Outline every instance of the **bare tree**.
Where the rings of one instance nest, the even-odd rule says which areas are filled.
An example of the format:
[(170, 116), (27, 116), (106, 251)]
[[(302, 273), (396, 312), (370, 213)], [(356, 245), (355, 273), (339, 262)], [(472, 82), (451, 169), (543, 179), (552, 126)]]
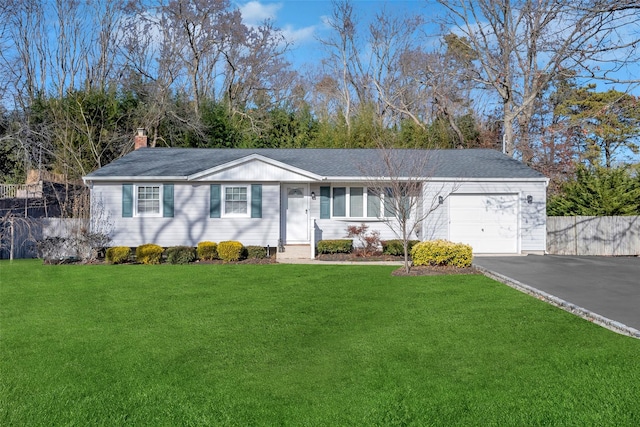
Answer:
[(368, 74), (364, 69), (361, 57), (364, 47), (358, 32), (359, 19), (355, 13), (351, 0), (332, 0), (333, 9), (327, 23), (333, 31), (330, 37), (320, 40), (327, 50), (329, 57), (323, 61), (323, 65), (325, 76), (320, 78), (325, 84), (321, 87), (325, 89), (326, 93), (337, 98), (343, 119), (349, 133), (351, 129), (351, 120), (358, 106), (367, 103), (369, 99), (365, 78)]
[(442, 206), (442, 202), (458, 189), (460, 184), (447, 184), (433, 180), (439, 160), (438, 152), (434, 150), (408, 149), (400, 149), (394, 148), (393, 144), (379, 142), (377, 150), (378, 157), (375, 162), (360, 166), (361, 171), (366, 174), (368, 197), (381, 202), (382, 210), (379, 215), (396, 236), (403, 242), (404, 256), (404, 269), (408, 273), (410, 269), (409, 254), (409, 246), (412, 236), (424, 237), (423, 225), (426, 219)]
[(147, 107), (141, 125), (151, 130), (151, 146), (162, 141), (157, 128), (162, 127), (164, 136), (169, 140), (172, 129), (183, 130), (204, 138), (206, 134), (201, 111), (204, 103), (225, 104), (230, 117), (250, 121), (252, 130), (260, 132), (259, 120), (263, 111), (289, 96), (294, 76), (285, 57), (288, 47), (280, 31), (269, 20), (254, 28), (244, 24), (239, 10), (229, 0), (139, 0), (130, 2), (127, 12), (126, 39), (123, 50), (127, 59), (125, 64), (133, 87), (139, 92)]
[(125, 0), (94, 0), (87, 3), (87, 11), (91, 18), (89, 23), (93, 36), (85, 62), (86, 75), (85, 79), (86, 89), (93, 89), (104, 90), (115, 81), (119, 83), (120, 73), (116, 74), (117, 64), (120, 59), (121, 44), (124, 40), (124, 22)]
[(0, 250), (7, 250), (9, 253), (9, 259), (12, 260), (15, 258), (16, 251), (21, 246), (36, 243), (38, 238), (39, 225), (36, 219), (27, 217), (8, 211), (0, 219)]
[(534, 113), (535, 101), (548, 84), (570, 70), (576, 70), (579, 76), (621, 82), (614, 74), (627, 64), (637, 61), (639, 40), (637, 15), (640, 10), (640, 3), (636, 0), (611, 1), (607, 0), (581, 0), (570, 2), (551, 0), (461, 0), (455, 1), (437, 0), (447, 12), (442, 18), (443, 27), (453, 30), (478, 58), (467, 71), (477, 83), (494, 91), (501, 101), (503, 112), (504, 151), (512, 157), (519, 150), (525, 163), (530, 163), (532, 156), (528, 130)]
[(408, 118), (421, 128), (425, 129), (428, 119), (428, 100), (432, 98), (428, 93), (421, 77), (426, 56), (418, 45), (417, 33), (424, 20), (420, 16), (396, 17), (382, 10), (375, 18), (369, 27), (369, 45), (371, 49), (371, 75), (370, 80), (375, 89), (378, 102), (378, 114), (384, 124), (389, 125), (398, 125), (403, 118)]
[[(265, 114), (269, 108), (282, 105), (286, 100), (292, 97), (291, 91), (295, 86), (297, 75), (290, 70), (290, 63), (284, 58), (289, 46), (285, 41), (280, 30), (274, 26), (272, 22), (267, 20), (257, 27), (248, 27), (242, 26), (242, 31), (236, 30), (236, 38), (233, 45), (223, 52), (225, 59), (224, 99), (228, 102), (230, 116), (241, 116), (254, 122), (255, 118)], [(260, 132), (260, 127), (252, 126), (255, 131)], [(252, 111), (258, 114), (247, 114)]]

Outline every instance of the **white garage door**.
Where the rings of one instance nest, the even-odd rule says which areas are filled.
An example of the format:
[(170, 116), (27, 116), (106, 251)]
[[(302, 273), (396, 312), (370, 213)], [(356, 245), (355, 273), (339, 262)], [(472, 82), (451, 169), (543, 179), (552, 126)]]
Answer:
[(449, 199), (450, 211), (449, 233), (451, 241), (465, 243), (471, 245), (474, 253), (518, 253), (518, 247), (518, 198), (517, 194), (486, 194), (474, 195), (452, 195)]

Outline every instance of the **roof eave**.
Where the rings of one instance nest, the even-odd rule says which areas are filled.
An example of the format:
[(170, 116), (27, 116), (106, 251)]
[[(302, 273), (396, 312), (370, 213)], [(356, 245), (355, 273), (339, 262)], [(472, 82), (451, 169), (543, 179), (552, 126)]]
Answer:
[(82, 178), (84, 182), (128, 182), (149, 181), (156, 182), (179, 181), (188, 181), (188, 176), (120, 176), (93, 176), (89, 175)]
[(494, 182), (548, 182), (550, 178), (544, 177), (523, 177), (501, 178), (469, 177), (374, 177), (352, 176), (328, 176), (323, 178), (324, 181), (353, 181), (357, 182), (384, 181), (412, 181), (419, 180), (440, 182), (439, 181), (447, 182), (451, 181)]

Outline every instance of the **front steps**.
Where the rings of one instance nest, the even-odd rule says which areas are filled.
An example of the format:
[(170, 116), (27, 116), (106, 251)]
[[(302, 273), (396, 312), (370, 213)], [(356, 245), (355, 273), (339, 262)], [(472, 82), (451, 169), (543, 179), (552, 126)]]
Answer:
[(311, 249), (310, 245), (285, 245), (283, 252), (278, 251), (276, 257), (276, 261), (281, 261), (286, 262), (287, 260), (310, 259), (311, 255)]

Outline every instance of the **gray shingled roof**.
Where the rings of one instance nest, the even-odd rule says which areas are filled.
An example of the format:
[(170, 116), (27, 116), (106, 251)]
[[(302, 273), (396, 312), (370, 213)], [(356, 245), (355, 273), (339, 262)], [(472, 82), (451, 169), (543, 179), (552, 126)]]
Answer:
[[(184, 148), (141, 148), (87, 175), (87, 180), (97, 180), (101, 178), (132, 177), (185, 177), (255, 154), (325, 177), (364, 177), (374, 175), (374, 171), (384, 171), (381, 161), (381, 151), (374, 149), (206, 149)], [(494, 150), (482, 149), (468, 149), (466, 150), (394, 150), (395, 155), (410, 159), (428, 159), (419, 163), (424, 164), (424, 176), (435, 178), (507, 178), (544, 179), (543, 175), (520, 162)], [(394, 176), (405, 176), (409, 173), (415, 174), (415, 162), (407, 161), (409, 165), (404, 173), (395, 173)]]

